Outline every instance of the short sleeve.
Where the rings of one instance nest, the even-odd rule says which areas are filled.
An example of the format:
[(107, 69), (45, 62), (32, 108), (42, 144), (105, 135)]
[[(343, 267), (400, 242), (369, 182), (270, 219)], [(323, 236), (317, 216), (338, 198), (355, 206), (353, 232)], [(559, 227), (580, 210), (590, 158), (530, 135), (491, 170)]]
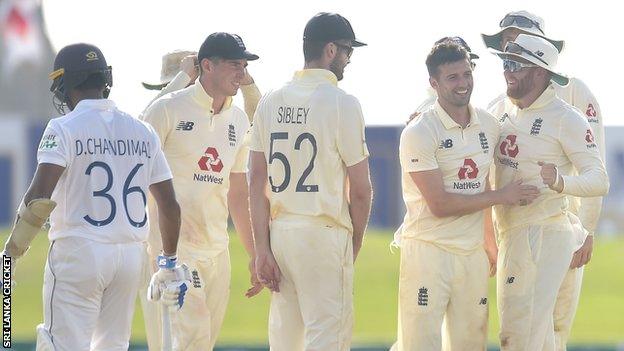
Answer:
[(152, 146), (153, 162), (150, 174), (149, 185), (161, 182), (173, 178), (173, 176), (167, 161), (160, 145), (161, 145), (158, 136), (152, 128), (148, 127), (152, 135)]
[(361, 108), (357, 98), (347, 95), (340, 100), (338, 108), (338, 118), (337, 143), (338, 151), (343, 161), (348, 168), (360, 162), (369, 156), (365, 138), (365, 124)]
[(61, 128), (55, 120), (51, 120), (48, 124), (44, 132), (38, 147), (37, 158), (38, 163), (48, 163), (66, 167), (70, 164), (70, 142), (62, 132)]
[(435, 134), (426, 124), (425, 117), (421, 117), (422, 119), (406, 127), (401, 134), (399, 147), (400, 161), (403, 172), (407, 173), (431, 170), (439, 168), (437, 161), (436, 154), (438, 144), (436, 140)]
[(264, 103), (265, 99), (262, 99), (259, 103), (254, 115), (252, 125), (250, 129), (250, 140), (249, 147), (251, 151), (266, 152), (263, 145), (262, 140), (264, 120), (264, 110), (265, 112)]
[(140, 117), (140, 119), (148, 123), (152, 126), (158, 137), (160, 141), (161, 145), (164, 145), (169, 134), (172, 129), (173, 122), (167, 112), (165, 104), (166, 100), (160, 99), (150, 105), (146, 110)]

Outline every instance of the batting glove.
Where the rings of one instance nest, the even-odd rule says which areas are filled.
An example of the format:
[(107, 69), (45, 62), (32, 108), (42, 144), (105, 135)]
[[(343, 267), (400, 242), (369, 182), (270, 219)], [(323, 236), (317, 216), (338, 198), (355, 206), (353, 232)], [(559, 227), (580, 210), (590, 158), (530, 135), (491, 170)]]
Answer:
[(191, 275), (188, 268), (185, 264), (179, 265), (176, 256), (164, 256), (162, 255), (157, 257), (157, 262), (159, 269), (152, 277), (148, 288), (147, 297), (149, 301), (159, 301), (173, 312), (178, 310), (183, 306), (186, 293), (191, 283)]

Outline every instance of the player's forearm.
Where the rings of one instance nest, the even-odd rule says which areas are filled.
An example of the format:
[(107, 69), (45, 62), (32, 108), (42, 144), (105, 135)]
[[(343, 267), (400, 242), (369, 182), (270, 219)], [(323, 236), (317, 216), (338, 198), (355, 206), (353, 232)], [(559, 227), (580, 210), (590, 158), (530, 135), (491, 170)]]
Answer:
[(270, 206), (268, 197), (265, 191), (265, 186), (255, 181), (252, 176), (250, 186), (250, 210), (253, 234), (256, 255), (261, 252), (266, 252), (271, 250), (270, 245), (269, 231), (270, 211)]
[(353, 227), (353, 236), (354, 258), (358, 253), (363, 241), (363, 237), (369, 220), (372, 201), (372, 188), (369, 182), (368, 186), (350, 187), (350, 199), (349, 210)]
[(240, 89), (242, 93), (244, 101), (244, 109), (250, 121), (253, 121), (253, 117), (259, 101), (261, 98), (261, 93), (255, 83), (252, 83), (247, 85), (241, 85)]
[(588, 232), (593, 234), (595, 232), (600, 215), (602, 206), (602, 197), (592, 197), (590, 198), (581, 198), (581, 205), (579, 211), (579, 215), (581, 222), (583, 226)]
[(598, 166), (580, 171), (580, 175), (572, 176), (561, 175), (564, 183), (562, 193), (579, 197), (594, 197), (603, 196), (607, 194), (609, 187), (609, 180), (603, 165), (599, 167)]
[(432, 202), (428, 204), (433, 215), (440, 218), (455, 216), (461, 216), (474, 213), (490, 207), (498, 203), (498, 193), (495, 191), (488, 191), (479, 194), (467, 195), (444, 192), (444, 193)]
[(492, 217), (492, 208), (488, 208), (484, 210), (484, 246), (486, 250), (495, 250), (497, 247)]
[(254, 247), (251, 224), (250, 218), (248, 193), (245, 188), (245, 192), (236, 192), (229, 200), (229, 212), (236, 230), (245, 249), (250, 258), (254, 258)]
[(161, 234), (164, 254), (169, 255), (176, 254), (181, 222), (181, 213), (179, 204), (174, 200), (163, 203), (158, 203), (159, 226)]

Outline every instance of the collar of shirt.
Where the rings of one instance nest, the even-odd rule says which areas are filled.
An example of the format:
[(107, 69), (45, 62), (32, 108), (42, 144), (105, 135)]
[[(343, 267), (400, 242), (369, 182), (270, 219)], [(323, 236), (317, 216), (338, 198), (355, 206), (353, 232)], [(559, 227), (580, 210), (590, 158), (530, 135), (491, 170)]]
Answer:
[[(206, 92), (201, 83), (198, 80), (193, 86), (193, 95), (196, 101), (203, 107), (210, 111), (211, 114), (214, 114), (213, 108), (212, 106), (213, 102), (213, 98)], [(219, 114), (229, 109), (232, 104), (232, 97), (228, 96), (225, 101), (223, 106)]]
[(98, 109), (102, 110), (115, 109), (116, 107), (115, 103), (111, 100), (107, 99), (85, 99), (78, 102), (78, 103), (72, 111), (74, 112), (86, 109)]
[(555, 89), (550, 84), (545, 90), (531, 105), (524, 109), (520, 109), (520, 110), (525, 111), (537, 109), (541, 108), (547, 105), (555, 99), (556, 95)]
[[(440, 102), (436, 99), (434, 106), (437, 115), (446, 129), (457, 128), (462, 128), (460, 124), (453, 120), (439, 103)], [(474, 109), (470, 103), (468, 106), (470, 117), (470, 121), (466, 127), (467, 128), (471, 126), (479, 125), (480, 121)]]
[(328, 70), (324, 69), (304, 69), (294, 73), (293, 82), (295, 82), (313, 85), (319, 85), (325, 83), (329, 83), (335, 86), (337, 86), (338, 79), (334, 73)]

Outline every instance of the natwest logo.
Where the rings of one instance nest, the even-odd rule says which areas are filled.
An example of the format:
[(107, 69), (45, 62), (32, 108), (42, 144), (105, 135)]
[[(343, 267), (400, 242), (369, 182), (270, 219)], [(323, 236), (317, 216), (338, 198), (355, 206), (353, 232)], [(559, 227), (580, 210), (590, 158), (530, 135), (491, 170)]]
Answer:
[(501, 154), (514, 158), (518, 155), (519, 149), (517, 143), (516, 145), (516, 140), (517, 136), (515, 135), (508, 135), (501, 143), (499, 148), (501, 153)]
[(594, 143), (594, 137), (592, 131), (589, 129), (587, 129), (585, 139), (587, 143)]
[(218, 151), (213, 147), (208, 147), (205, 152), (205, 155), (200, 158), (198, 164), (201, 170), (206, 171), (220, 172), (223, 168), (223, 164), (219, 157)]
[(589, 117), (596, 117), (597, 115), (597, 113), (593, 105), (594, 104), (589, 103), (586, 112), (586, 116)]
[(459, 169), (458, 176), (460, 180), (470, 179), (474, 179), (477, 177), (478, 173), (478, 169), (476, 163), (471, 159), (465, 159), (464, 162), (463, 166)]

